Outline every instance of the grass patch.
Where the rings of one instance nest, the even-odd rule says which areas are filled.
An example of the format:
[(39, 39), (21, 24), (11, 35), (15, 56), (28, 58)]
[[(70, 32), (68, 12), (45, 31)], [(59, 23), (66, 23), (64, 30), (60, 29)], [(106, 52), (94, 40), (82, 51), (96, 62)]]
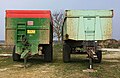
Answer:
[(0, 46), (0, 53), (3, 54), (8, 53), (12, 53), (13, 51), (13, 46)]
[[(0, 72), (0, 77), (12, 78), (16, 78), (16, 76), (15, 75), (11, 75), (11, 77), (9, 77), (9, 74), (13, 74), (13, 73), (17, 75), (19, 78), (21, 77), (32, 78), (30, 77), (35, 78), (43, 78), (41, 77), (46, 78), (118, 78), (120, 77), (120, 58), (115, 58), (109, 59), (103, 58), (102, 63), (100, 64), (95, 63), (94, 65), (94, 69), (98, 70), (96, 71), (98, 72), (92, 72), (90, 73), (81, 71), (87, 69), (89, 65), (89, 62), (87, 58), (86, 60), (86, 55), (71, 55), (71, 61), (68, 63), (64, 63), (62, 57), (62, 45), (58, 44), (57, 44), (55, 45), (54, 45), (53, 62), (49, 63), (43, 61), (43, 59), (32, 59), (28, 60), (28, 64), (32, 65), (26, 69), (20, 68), (14, 68), (13, 65), (19, 64), (23, 64), (23, 61), (19, 62), (14, 62), (13, 63), (12, 58), (6, 58), (0, 57), (0, 68), (10, 68), (10, 70), (5, 71), (1, 73)], [(118, 60), (119, 62), (109, 62), (111, 61), (108, 61), (113, 59), (114, 60)], [(103, 56), (105, 55), (107, 54), (103, 54)], [(3, 75), (7, 74), (6, 75), (6, 76)], [(107, 61), (104, 60), (109, 60)]]

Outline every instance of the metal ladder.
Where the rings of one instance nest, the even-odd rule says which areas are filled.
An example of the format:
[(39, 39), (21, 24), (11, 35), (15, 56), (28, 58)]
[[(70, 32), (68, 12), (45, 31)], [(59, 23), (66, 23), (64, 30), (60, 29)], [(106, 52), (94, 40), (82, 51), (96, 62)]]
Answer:
[(26, 24), (24, 23), (18, 23), (17, 26), (17, 43), (20, 42), (24, 41), (23, 40), (23, 37), (26, 36)]
[[(17, 45), (17, 46), (21, 46), (23, 49), (25, 47), (26, 41), (25, 43), (26, 39), (27, 33), (26, 23), (25, 22), (21, 22), (17, 24), (17, 29), (16, 30), (17, 38), (16, 36), (17, 42), (16, 41)], [(25, 58), (24, 56), (24, 68), (26, 68), (27, 59), (27, 55)]]

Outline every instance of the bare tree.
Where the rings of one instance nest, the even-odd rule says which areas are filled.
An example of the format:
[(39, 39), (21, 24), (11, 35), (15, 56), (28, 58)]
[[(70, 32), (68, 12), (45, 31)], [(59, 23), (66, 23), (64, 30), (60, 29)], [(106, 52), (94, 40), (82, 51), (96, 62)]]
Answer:
[(53, 32), (54, 38), (57, 38), (58, 40), (58, 42), (60, 42), (62, 35), (62, 27), (64, 20), (64, 16), (63, 11), (56, 11), (52, 14), (53, 18)]

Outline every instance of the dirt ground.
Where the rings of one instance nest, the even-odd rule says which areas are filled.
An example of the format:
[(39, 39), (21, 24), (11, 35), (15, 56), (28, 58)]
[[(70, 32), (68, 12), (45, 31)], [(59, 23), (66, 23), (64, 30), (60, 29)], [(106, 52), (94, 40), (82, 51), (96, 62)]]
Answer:
[(101, 64), (94, 64), (94, 70), (97, 70), (97, 72), (84, 72), (82, 71), (88, 68), (89, 62), (87, 58), (86, 60), (86, 56), (82, 55), (83, 56), (77, 55), (73, 55), (72, 54), (71, 59), (72, 57), (71, 62), (67, 63), (63, 63), (62, 58), (62, 53), (61, 49), (58, 48), (60, 47), (55, 47), (54, 52), (54, 59), (52, 63), (47, 63), (45, 62), (41, 59), (32, 59), (28, 60), (28, 64), (27, 62), (28, 67), (26, 68), (23, 67), (23, 61), (19, 62), (13, 62), (11, 57), (0, 57), (0, 78), (120, 78), (120, 52), (113, 52), (103, 53), (103, 59)]

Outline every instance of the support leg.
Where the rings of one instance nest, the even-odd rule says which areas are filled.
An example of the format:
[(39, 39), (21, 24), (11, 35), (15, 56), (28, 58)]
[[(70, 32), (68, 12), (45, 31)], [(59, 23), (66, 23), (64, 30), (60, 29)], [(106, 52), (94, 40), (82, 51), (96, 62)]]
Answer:
[(24, 59), (24, 68), (26, 68), (27, 60), (26, 56)]
[(89, 69), (93, 69), (93, 59), (91, 58), (89, 58)]

